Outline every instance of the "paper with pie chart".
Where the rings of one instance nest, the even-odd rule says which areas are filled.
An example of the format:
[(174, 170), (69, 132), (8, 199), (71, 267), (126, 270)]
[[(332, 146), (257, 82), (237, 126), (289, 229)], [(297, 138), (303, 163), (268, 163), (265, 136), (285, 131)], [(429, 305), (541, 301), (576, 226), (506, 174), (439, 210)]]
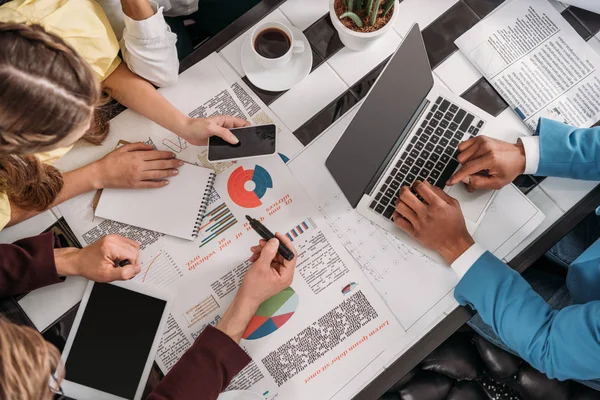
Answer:
[[(297, 184), (289, 170), (277, 154), (257, 159), (240, 160), (216, 176), (214, 189), (219, 196), (212, 206), (217, 210), (203, 223), (210, 225), (215, 238), (203, 246), (200, 238), (191, 244), (173, 240), (168, 249), (182, 266), (185, 274), (175, 287), (178, 291), (156, 360), (162, 371), (167, 373), (208, 327), (219, 325), (243, 285), (245, 291), (259, 290), (252, 281), (244, 280), (255, 264), (249, 260), (251, 246), (256, 246), (260, 237), (244, 219), (247, 214), (262, 222), (269, 229), (287, 237), (299, 253), (292, 285), (263, 302), (254, 312), (241, 336), (240, 346), (254, 360), (235, 376), (227, 390), (250, 390), (261, 395), (265, 400), (286, 399), (332, 399), (336, 393), (372, 362), (383, 357), (385, 362), (396, 353), (394, 348), (403, 334), (402, 328), (375, 291), (320, 212)], [(233, 218), (239, 222), (228, 227)]]
[(296, 292), (290, 286), (278, 294), (270, 298), (261, 304), (248, 326), (242, 337), (243, 339), (250, 340), (260, 339), (271, 334), (280, 328), (293, 317), (299, 303), (299, 298)]
[(269, 189), (273, 188), (273, 182), (271, 176), (267, 170), (259, 165), (255, 165), (254, 169), (245, 169), (241, 165), (233, 171), (230, 176), (227, 183), (227, 191), (232, 201), (239, 206), (245, 208), (256, 208), (263, 204), (261, 200), (265, 195)]

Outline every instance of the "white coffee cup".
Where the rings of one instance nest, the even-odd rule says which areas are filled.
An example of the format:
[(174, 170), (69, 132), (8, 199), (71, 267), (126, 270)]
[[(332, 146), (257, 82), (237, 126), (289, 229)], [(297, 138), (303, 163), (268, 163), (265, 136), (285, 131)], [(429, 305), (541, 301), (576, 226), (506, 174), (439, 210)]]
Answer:
[[(251, 35), (251, 48), (254, 56), (262, 67), (269, 69), (279, 69), (285, 67), (291, 60), (294, 53), (301, 53), (305, 51), (305, 46), (303, 41), (295, 38), (291, 29), (285, 24), (278, 22), (264, 22), (255, 28)], [(268, 58), (263, 56), (257, 52), (255, 43), (258, 36), (264, 31), (271, 29), (276, 29), (281, 31), (286, 35), (289, 40), (290, 46), (287, 52), (281, 56), (276, 58)]]

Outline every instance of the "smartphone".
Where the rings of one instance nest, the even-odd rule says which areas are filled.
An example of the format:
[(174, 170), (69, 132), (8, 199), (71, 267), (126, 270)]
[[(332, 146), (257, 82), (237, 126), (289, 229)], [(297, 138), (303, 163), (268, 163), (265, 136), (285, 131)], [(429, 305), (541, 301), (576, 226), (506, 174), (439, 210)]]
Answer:
[(219, 162), (270, 155), (275, 154), (277, 150), (276, 147), (276, 127), (273, 123), (266, 125), (262, 125), (231, 129), (231, 132), (239, 139), (239, 143), (234, 145), (227, 142), (221, 138), (216, 136), (210, 137), (208, 143), (208, 160), (211, 162)]

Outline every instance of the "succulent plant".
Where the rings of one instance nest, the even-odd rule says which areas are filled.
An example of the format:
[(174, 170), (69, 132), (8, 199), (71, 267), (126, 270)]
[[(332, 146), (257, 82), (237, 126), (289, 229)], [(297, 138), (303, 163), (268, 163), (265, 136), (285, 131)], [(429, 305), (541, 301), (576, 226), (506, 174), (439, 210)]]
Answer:
[(364, 25), (363, 21), (358, 14), (364, 14), (368, 22), (371, 26), (375, 25), (380, 7), (384, 8), (383, 9), (382, 17), (385, 17), (394, 5), (394, 0), (345, 0), (346, 8), (346, 12), (339, 16), (340, 19), (349, 18), (361, 29)]

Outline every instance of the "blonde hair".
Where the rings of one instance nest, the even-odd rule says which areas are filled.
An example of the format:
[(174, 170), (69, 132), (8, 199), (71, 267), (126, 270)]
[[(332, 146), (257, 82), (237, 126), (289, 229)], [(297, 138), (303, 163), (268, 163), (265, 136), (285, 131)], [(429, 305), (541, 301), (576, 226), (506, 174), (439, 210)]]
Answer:
[[(60, 38), (47, 32), (41, 26), (12, 23), (0, 23), (0, 192), (6, 193), (12, 203), (23, 209), (40, 211), (50, 207), (64, 186), (61, 175), (55, 168), (41, 163), (33, 154), (42, 151), (48, 151), (59, 146), (73, 143), (81, 137), (95, 144), (101, 143), (109, 132), (107, 118), (98, 107), (102, 100), (100, 83), (86, 62), (66, 43)], [(91, 122), (90, 127), (85, 133), (83, 127)], [(78, 137), (74, 134), (78, 129), (82, 132)]]
[(56, 347), (46, 341), (38, 331), (26, 326), (19, 326), (0, 317), (0, 399), (47, 400), (54, 398), (49, 385), (51, 375), (56, 379), (56, 386), (60, 385), (63, 377), (61, 371), (59, 376), (54, 375), (58, 370), (62, 371), (62, 364), (59, 352)]

